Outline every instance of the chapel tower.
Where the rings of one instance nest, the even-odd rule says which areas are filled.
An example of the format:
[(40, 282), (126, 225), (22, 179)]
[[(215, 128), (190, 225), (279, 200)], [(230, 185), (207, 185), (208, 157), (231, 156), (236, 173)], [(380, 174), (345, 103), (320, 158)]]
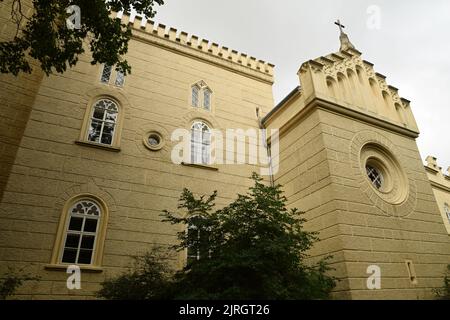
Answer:
[[(373, 64), (364, 60), (343, 31), (339, 21), (341, 46), (340, 51), (303, 63), (298, 72), (301, 85), (292, 91), (264, 120), (266, 128), (280, 128), (280, 155), (273, 159), (281, 164), (274, 179), (284, 186), (290, 206), (306, 211), (307, 228), (320, 232), (320, 242), (316, 244), (311, 253), (314, 259), (332, 255), (332, 263), (336, 276), (341, 279), (335, 291), (335, 298), (354, 299), (403, 299), (432, 298), (432, 288), (442, 286), (442, 275), (450, 259), (450, 240), (441, 219), (416, 143), (419, 132), (408, 100), (400, 97), (396, 88), (387, 84), (386, 77), (374, 71)], [(371, 290), (377, 284), (376, 279), (368, 285), (368, 278), (375, 269), (381, 272), (381, 288)]]

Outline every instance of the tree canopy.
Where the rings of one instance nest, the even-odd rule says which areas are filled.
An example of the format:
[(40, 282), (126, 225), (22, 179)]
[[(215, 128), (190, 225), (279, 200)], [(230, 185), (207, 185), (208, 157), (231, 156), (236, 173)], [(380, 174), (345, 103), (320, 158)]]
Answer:
[[(125, 75), (131, 71), (131, 67), (123, 57), (127, 53), (131, 32), (128, 26), (121, 24), (120, 19), (114, 19), (110, 17), (110, 11), (123, 12), (128, 13), (133, 9), (140, 15), (152, 18), (156, 12), (154, 8), (155, 4), (162, 5), (164, 0), (33, 0), (34, 12), (28, 17), (24, 11), (24, 2), (30, 2), (30, 0), (0, 0), (0, 5), (5, 6), (10, 3), (12, 20), (17, 26), (17, 31), (13, 40), (0, 42), (0, 73), (9, 73), (17, 75), (21, 72), (31, 73), (32, 68), (27, 58), (28, 55), (38, 61), (43, 71), (48, 75), (54, 72), (63, 73), (67, 68), (76, 65), (79, 56), (85, 52), (84, 42), (87, 43), (92, 55), (91, 64), (104, 63), (115, 67)], [(69, 28), (65, 20), (72, 15), (65, 10), (71, 5), (79, 6), (80, 10), (80, 28)]]
[[(306, 263), (307, 252), (318, 239), (316, 233), (305, 231), (303, 225), (305, 220), (297, 209), (286, 209), (286, 199), (281, 192), (281, 186), (268, 186), (254, 173), (254, 184), (246, 195), (239, 195), (233, 203), (216, 211), (214, 202), (217, 196), (217, 191), (208, 197), (204, 196), (196, 198), (191, 191), (185, 189), (180, 197), (179, 212), (164, 211), (164, 220), (183, 229), (178, 234), (179, 243), (172, 248), (178, 251), (188, 251), (188, 261), (185, 268), (176, 272), (166, 284), (160, 288), (165, 292), (157, 295), (177, 299), (262, 299), (289, 300), (326, 299), (335, 285), (335, 279), (327, 274), (328, 269), (326, 259), (316, 264)], [(125, 298), (118, 291), (111, 296)]]

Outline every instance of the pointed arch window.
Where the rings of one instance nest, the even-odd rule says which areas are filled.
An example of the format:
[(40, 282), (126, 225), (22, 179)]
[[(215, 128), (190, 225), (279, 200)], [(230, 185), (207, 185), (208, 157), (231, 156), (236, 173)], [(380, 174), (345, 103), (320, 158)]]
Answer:
[(208, 125), (201, 121), (195, 121), (191, 127), (191, 164), (210, 164), (211, 140), (211, 131)]
[(87, 141), (107, 145), (113, 145), (114, 136), (116, 129), (119, 111), (117, 104), (113, 100), (107, 99), (99, 99), (93, 106), (87, 136)]
[(205, 82), (201, 81), (192, 86), (191, 91), (191, 105), (194, 107), (200, 107), (204, 109), (205, 110), (210, 111), (212, 106), (212, 90), (207, 86)]
[(104, 64), (103, 67), (101, 75), (100, 82), (104, 84), (110, 84), (111, 80), (112, 79), (114, 74), (116, 75), (115, 80), (113, 80), (113, 84), (117, 87), (123, 87), (125, 81), (125, 77), (122, 71), (115, 71), (115, 70), (112, 65)]

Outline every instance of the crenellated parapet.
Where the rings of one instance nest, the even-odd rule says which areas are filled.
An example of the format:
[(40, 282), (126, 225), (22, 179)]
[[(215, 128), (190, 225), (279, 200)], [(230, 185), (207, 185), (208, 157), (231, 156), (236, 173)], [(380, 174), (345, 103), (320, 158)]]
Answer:
[(390, 122), (409, 130), (418, 133), (417, 125), (410, 107), (410, 101), (400, 96), (397, 88), (388, 84), (385, 76), (375, 71), (373, 64), (361, 58), (361, 53), (354, 49), (349, 49), (311, 60), (303, 64), (298, 73), (305, 96), (305, 101), (315, 96), (355, 110)]
[[(133, 37), (142, 40), (155, 44), (180, 53), (196, 57), (222, 66), (258, 78), (267, 82), (273, 83), (274, 65), (267, 62), (218, 44), (205, 39), (202, 39), (195, 35), (190, 35), (183, 31), (179, 31), (174, 28), (169, 28), (162, 24), (156, 24), (151, 20), (147, 20), (137, 16), (131, 22), (129, 15), (123, 14), (121, 18), (122, 24), (127, 25), (131, 28)], [(117, 17), (117, 13), (113, 12), (111, 17)]]

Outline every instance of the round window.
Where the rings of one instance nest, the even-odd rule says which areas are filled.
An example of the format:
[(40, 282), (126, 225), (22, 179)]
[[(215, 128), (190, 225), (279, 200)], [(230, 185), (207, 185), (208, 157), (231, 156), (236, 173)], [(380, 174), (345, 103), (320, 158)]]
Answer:
[(148, 137), (148, 141), (149, 145), (153, 147), (157, 147), (161, 142), (159, 135), (153, 134)]
[(153, 151), (156, 151), (162, 149), (164, 145), (162, 137), (158, 132), (148, 132), (144, 137), (144, 145), (148, 148)]
[(380, 197), (387, 202), (394, 204), (400, 204), (407, 198), (408, 190), (408, 182), (406, 177), (398, 162), (392, 154), (381, 146), (374, 144), (366, 144), (361, 151), (361, 167), (364, 171), (367, 181)]

